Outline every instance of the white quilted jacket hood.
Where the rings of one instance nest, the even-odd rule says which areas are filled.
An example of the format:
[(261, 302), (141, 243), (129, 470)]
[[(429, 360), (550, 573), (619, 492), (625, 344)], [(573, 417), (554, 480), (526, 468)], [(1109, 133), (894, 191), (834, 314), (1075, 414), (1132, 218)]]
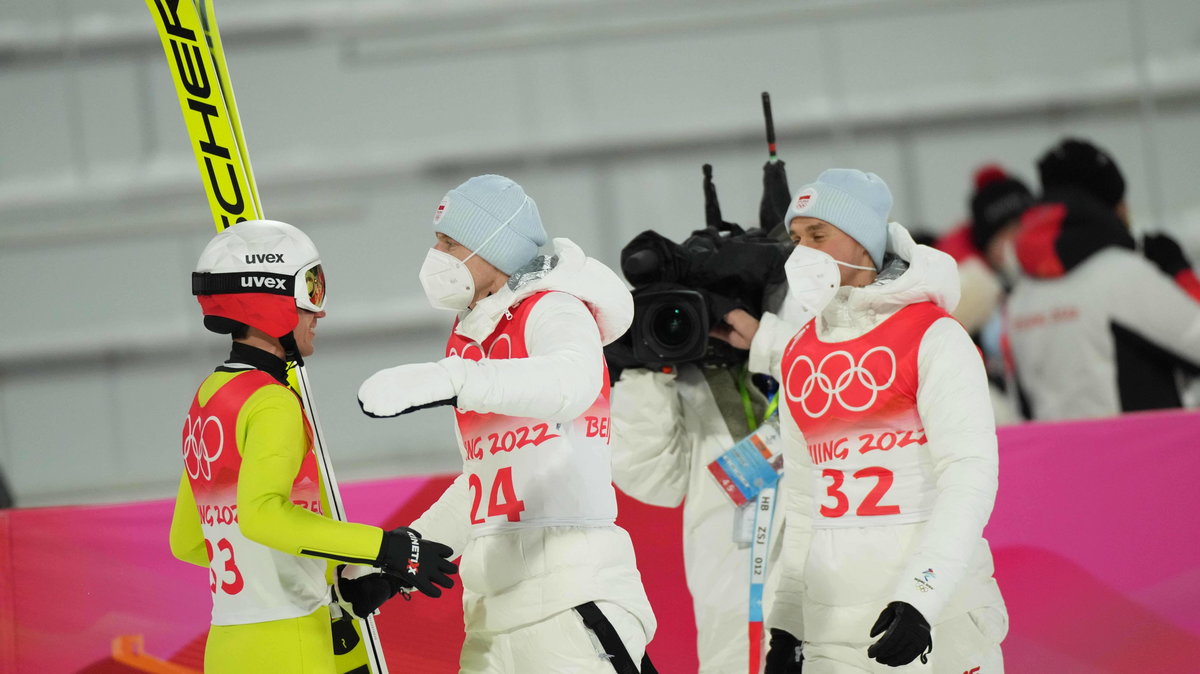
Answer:
[(602, 343), (606, 345), (620, 337), (631, 325), (633, 314), (633, 299), (626, 285), (616, 273), (604, 264), (587, 256), (579, 246), (565, 238), (554, 238), (549, 252), (542, 254), (513, 274), (508, 283), (499, 291), (477, 303), (475, 308), (461, 314), (456, 332), (479, 343), (492, 333), (499, 321), (511, 306), (528, 297), (540, 292), (549, 290), (567, 293), (584, 302), (597, 322)]

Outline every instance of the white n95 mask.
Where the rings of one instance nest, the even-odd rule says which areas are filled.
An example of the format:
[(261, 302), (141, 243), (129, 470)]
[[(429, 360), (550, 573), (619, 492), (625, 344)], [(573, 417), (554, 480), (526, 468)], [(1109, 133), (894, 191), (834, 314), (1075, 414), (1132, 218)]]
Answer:
[[(459, 312), (469, 309), (476, 292), (475, 280), (465, 263), (475, 256), (503, 231), (531, 200), (526, 196), (522, 203), (510, 217), (494, 229), (490, 235), (469, 255), (461, 261), (447, 253), (431, 247), (419, 272), (419, 278), (428, 300), (433, 308)], [(436, 216), (435, 224), (443, 218), (444, 214)]]
[[(430, 305), (436, 309), (460, 312), (468, 309), (475, 296), (476, 288), (472, 274), (465, 264), (465, 260), (461, 261), (446, 252), (430, 248), (419, 272), (419, 279)], [(473, 252), (467, 259), (474, 256)]]
[[(801, 324), (820, 313), (836, 294), (841, 282), (841, 276), (837, 261), (826, 253), (812, 248), (797, 245), (785, 263), (785, 273), (788, 283), (788, 289), (784, 304), (790, 310), (788, 320)], [(796, 313), (805, 314), (802, 320)]]

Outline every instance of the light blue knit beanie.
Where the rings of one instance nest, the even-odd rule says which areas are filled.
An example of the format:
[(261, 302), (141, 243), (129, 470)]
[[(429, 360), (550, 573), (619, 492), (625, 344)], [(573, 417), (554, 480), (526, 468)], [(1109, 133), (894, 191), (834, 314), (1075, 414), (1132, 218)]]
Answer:
[(792, 199), (783, 222), (789, 225), (795, 217), (811, 217), (829, 222), (854, 239), (867, 250), (876, 269), (881, 271), (887, 242), (888, 218), (894, 200), (887, 185), (878, 175), (854, 169), (829, 169), (822, 172), (815, 182), (802, 186)]
[(535, 202), (525, 194), (521, 186), (510, 179), (497, 175), (482, 175), (470, 179), (448, 192), (438, 206), (433, 219), (433, 231), (451, 237), (503, 272), (510, 275), (535, 258), (540, 246), (548, 241)]

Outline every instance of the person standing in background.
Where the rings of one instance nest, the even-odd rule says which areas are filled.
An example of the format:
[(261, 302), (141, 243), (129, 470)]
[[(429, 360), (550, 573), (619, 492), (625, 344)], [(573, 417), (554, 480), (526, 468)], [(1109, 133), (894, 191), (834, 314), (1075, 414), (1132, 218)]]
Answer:
[(1113, 157), (1089, 141), (1068, 138), (1048, 150), (1037, 163), (1044, 193), (1038, 203), (1023, 215), (1015, 249), (1023, 272), (1009, 299), (1009, 331), (1017, 382), (1035, 420), (1055, 420), (1109, 416), (1131, 411), (1182, 407), (1181, 376), (1200, 371), (1200, 286), (1179, 245), (1163, 234), (1144, 238), (1144, 256), (1137, 252), (1125, 198), (1125, 180)]
[[(747, 626), (751, 616), (751, 555), (758, 499), (735, 502), (709, 471), (711, 465), (762, 424), (778, 424), (772, 417), (778, 402), (773, 394), (769, 400), (748, 371), (744, 361), (733, 363), (684, 363), (668, 371), (640, 368), (625, 368), (612, 390), (613, 481), (623, 492), (645, 503), (671, 508), (683, 505), (683, 536), (685, 573), (692, 600), (697, 631), (696, 648), (702, 674), (747, 672), (748, 654)], [(776, 489), (766, 562), (767, 575), (775, 572), (783, 512)], [(764, 595), (761, 611), (770, 611), (770, 597)]]
[(1006, 340), (1004, 316), (1007, 295), (1020, 272), (1014, 242), (1021, 216), (1034, 202), (1034, 197), (1025, 183), (996, 164), (985, 164), (974, 173), (974, 190), (968, 200), (971, 219), (936, 242), (933, 246), (952, 255), (957, 260), (962, 290), (962, 299), (953, 314), (963, 325), (984, 354), (997, 426), (1020, 422), (1019, 404), (1012, 380), (1011, 367), (1004, 344)]

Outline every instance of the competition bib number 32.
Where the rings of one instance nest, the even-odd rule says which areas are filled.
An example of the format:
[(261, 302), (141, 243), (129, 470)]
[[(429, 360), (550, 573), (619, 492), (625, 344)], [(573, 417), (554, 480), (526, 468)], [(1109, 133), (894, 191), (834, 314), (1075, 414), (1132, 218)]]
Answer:
[[(868, 467), (854, 472), (850, 477), (855, 480), (876, 480), (875, 484), (856, 507), (855, 512), (858, 516), (874, 516), (897, 515), (902, 512), (899, 505), (881, 505), (881, 502), (894, 482), (894, 474), (890, 470), (880, 467)], [(850, 508), (850, 500), (842, 490), (846, 477), (846, 472), (835, 469), (823, 469), (822, 477), (831, 481), (826, 487), (826, 494), (835, 501), (832, 506), (822, 504), (820, 508), (821, 515), (828, 518), (837, 518), (846, 514)]]

